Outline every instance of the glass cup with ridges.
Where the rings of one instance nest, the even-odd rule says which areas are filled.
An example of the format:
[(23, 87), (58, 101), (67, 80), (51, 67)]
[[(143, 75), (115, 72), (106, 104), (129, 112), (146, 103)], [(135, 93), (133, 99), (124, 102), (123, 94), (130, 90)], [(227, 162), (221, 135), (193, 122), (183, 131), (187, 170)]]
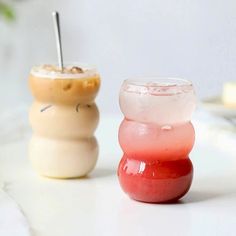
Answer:
[(83, 65), (81, 66), (76, 64), (66, 66), (62, 73), (56, 65), (45, 65), (32, 68), (29, 78), (29, 83), (32, 94), (35, 99), (31, 107), (29, 117), (33, 132), (33, 135), (29, 145), (29, 157), (34, 168), (40, 174), (48, 177), (59, 178), (72, 178), (84, 176), (90, 172), (95, 166), (98, 155), (98, 145), (94, 133), (98, 124), (99, 118), (99, 112), (95, 102), (95, 98), (98, 92), (100, 85), (100, 77), (95, 69)]
[(142, 78), (144, 79), (125, 80), (120, 91), (120, 108), (125, 117), (120, 126), (119, 133), (119, 142), (124, 154), (120, 162), (118, 169), (118, 175), (121, 186), (126, 193), (132, 198), (139, 201), (160, 203), (178, 200), (187, 193), (191, 185), (193, 174), (193, 169), (189, 154), (193, 147), (195, 136), (194, 129), (191, 123), (191, 117), (195, 108), (196, 98), (192, 83), (186, 80), (174, 78)]

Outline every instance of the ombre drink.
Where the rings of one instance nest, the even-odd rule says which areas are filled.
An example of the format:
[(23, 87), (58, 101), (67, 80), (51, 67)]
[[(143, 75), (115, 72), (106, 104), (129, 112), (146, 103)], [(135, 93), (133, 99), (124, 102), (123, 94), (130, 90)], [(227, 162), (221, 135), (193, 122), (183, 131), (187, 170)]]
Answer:
[(146, 202), (165, 202), (178, 200), (188, 191), (191, 185), (193, 173), (193, 169), (192, 164), (189, 158), (189, 154), (194, 144), (194, 129), (191, 123), (191, 117), (195, 107), (196, 99), (192, 84), (188, 81), (180, 79), (162, 78), (149, 78), (138, 80), (125, 80), (120, 91), (120, 107), (125, 117), (120, 126), (119, 133), (119, 141), (124, 154), (119, 166), (118, 173), (120, 183), (124, 191), (133, 199)]
[(96, 163), (98, 154), (98, 145), (94, 133), (98, 124), (99, 114), (95, 101), (100, 85), (100, 77), (95, 69), (85, 66), (76, 65), (66, 65), (62, 72), (56, 65), (45, 65), (33, 67), (30, 73), (29, 81), (30, 89), (35, 99), (31, 107), (29, 116), (33, 134), (29, 147), (29, 154), (33, 167), (42, 175), (57, 178), (71, 178), (83, 176), (90, 172), (94, 167)]

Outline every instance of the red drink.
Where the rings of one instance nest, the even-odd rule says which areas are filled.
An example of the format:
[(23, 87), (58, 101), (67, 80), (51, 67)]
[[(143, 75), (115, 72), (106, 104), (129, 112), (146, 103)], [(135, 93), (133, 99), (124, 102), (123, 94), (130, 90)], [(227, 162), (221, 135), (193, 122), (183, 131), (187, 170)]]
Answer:
[(120, 183), (124, 191), (132, 198), (140, 201), (149, 202), (165, 202), (177, 200), (183, 196), (189, 189), (192, 181), (193, 170), (191, 162), (188, 156), (194, 144), (194, 130), (190, 120), (193, 111), (195, 107), (195, 95), (191, 83), (185, 80), (171, 79), (153, 80), (150, 82), (125, 81), (121, 89), (120, 98), (121, 109), (125, 116), (125, 118), (120, 126), (119, 135), (119, 141), (124, 154), (119, 166), (118, 172)]

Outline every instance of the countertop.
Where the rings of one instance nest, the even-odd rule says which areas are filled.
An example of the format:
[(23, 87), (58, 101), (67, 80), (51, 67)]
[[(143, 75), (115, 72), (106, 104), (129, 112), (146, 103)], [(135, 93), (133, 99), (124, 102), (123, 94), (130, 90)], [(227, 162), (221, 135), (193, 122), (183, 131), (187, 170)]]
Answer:
[[(99, 127), (96, 133), (100, 146), (100, 156), (95, 170), (87, 178), (68, 180), (62, 180), (50, 179), (39, 176), (33, 171), (28, 160), (27, 147), (30, 136), (30, 130), (25, 123), (18, 126), (14, 124), (14, 129), (8, 130), (0, 136), (0, 179), (3, 192), (8, 195), (11, 200), (22, 214), (29, 228), (29, 234), (35, 236), (80, 236), (88, 235), (137, 236), (194, 235), (199, 236), (236, 235), (236, 132), (228, 135), (220, 131), (211, 132), (212, 122), (205, 123), (198, 120), (194, 122), (197, 136), (196, 141), (191, 157), (194, 167), (194, 180), (189, 193), (178, 202), (173, 204), (151, 204), (143, 203), (132, 200), (121, 190), (116, 173), (116, 169), (122, 154), (118, 144), (117, 131), (122, 117), (103, 115)], [(0, 203), (0, 216), (4, 213)], [(6, 230), (4, 236), (12, 235)], [(230, 142), (233, 148), (226, 147)], [(21, 232), (20, 236), (28, 235)], [(9, 217), (9, 226), (12, 221)], [(230, 139), (225, 141), (225, 136)], [(224, 142), (227, 144), (224, 149)]]

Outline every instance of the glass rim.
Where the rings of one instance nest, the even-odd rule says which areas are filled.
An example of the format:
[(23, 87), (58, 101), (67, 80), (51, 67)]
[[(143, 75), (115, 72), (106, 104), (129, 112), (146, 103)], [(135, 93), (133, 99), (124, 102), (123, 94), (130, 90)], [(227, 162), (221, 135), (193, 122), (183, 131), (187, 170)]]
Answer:
[(192, 82), (186, 79), (181, 78), (177, 77), (169, 77), (151, 76), (147, 76), (143, 77), (138, 77), (126, 79), (124, 80), (124, 84), (127, 84), (140, 87), (147, 87), (159, 88), (167, 87), (165, 88), (178, 87), (183, 87), (190, 86), (190, 87), (193, 85)]
[[(55, 62), (44, 62), (46, 63), (37, 64), (32, 66), (30, 72), (31, 75), (42, 78), (55, 79), (68, 79), (66, 78), (73, 79), (83, 79), (84, 77), (97, 75), (99, 74), (97, 70), (95, 65), (91, 64), (84, 63), (78, 62), (68, 62), (64, 63), (64, 68), (68, 67), (74, 67), (76, 66), (82, 69), (84, 73), (71, 73), (67, 71), (60, 71), (59, 64)], [(46, 66), (51, 66), (56, 68), (56, 70), (49, 70), (43, 67)]]
[[(63, 63), (63, 67), (69, 66), (73, 66), (84, 67), (88, 69), (95, 69), (97, 68), (95, 64), (84, 63), (79, 61), (66, 61)], [(31, 68), (38, 67), (45, 65), (47, 65), (59, 67), (59, 63), (56, 61), (44, 61), (46, 62), (41, 62), (34, 64), (32, 64)]]

